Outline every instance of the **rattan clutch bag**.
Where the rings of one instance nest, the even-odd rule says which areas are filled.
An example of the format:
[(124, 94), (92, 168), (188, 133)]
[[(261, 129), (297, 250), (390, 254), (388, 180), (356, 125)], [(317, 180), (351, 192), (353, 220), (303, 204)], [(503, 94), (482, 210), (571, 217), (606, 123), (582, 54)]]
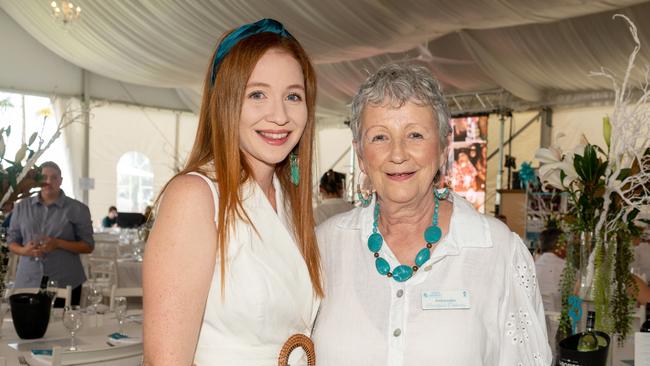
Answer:
[(315, 366), (316, 362), (315, 352), (313, 343), (310, 338), (302, 334), (295, 334), (288, 339), (283, 346), (280, 351), (278, 359), (278, 366), (289, 366), (288, 362), (289, 356), (293, 350), (299, 347), (303, 348), (306, 354), (307, 358), (307, 362), (308, 366)]

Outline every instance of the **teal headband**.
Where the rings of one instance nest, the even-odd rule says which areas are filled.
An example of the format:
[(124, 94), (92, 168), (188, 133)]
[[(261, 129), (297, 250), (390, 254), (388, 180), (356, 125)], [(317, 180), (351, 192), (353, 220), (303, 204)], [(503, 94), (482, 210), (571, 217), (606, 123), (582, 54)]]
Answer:
[(211, 71), (211, 86), (214, 86), (218, 67), (223, 59), (238, 42), (253, 35), (266, 32), (273, 33), (286, 38), (294, 38), (284, 27), (281, 23), (273, 19), (266, 19), (262, 19), (256, 22), (247, 24), (241, 26), (225, 37), (221, 43), (220, 43), (213, 61)]

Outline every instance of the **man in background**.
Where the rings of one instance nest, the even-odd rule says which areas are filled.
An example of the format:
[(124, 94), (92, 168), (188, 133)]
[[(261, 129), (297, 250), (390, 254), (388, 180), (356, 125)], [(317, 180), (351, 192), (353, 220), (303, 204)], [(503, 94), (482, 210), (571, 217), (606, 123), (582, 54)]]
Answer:
[(41, 165), (43, 185), (38, 195), (23, 200), (15, 205), (7, 239), (11, 251), (20, 256), (15, 283), (15, 288), (30, 288), (39, 287), (42, 277), (46, 276), (58, 282), (60, 288), (72, 286), (72, 305), (78, 305), (81, 297), (81, 287), (86, 278), (79, 254), (92, 252), (94, 244), (92, 223), (88, 207), (77, 200), (67, 197), (61, 189), (62, 178), (59, 166), (53, 162), (46, 162)]
[(102, 219), (102, 227), (105, 228), (110, 228), (116, 226), (117, 226), (117, 220), (118, 212), (116, 207), (114, 206), (110, 206), (108, 211), (108, 215)]
[(537, 277), (545, 311), (550, 311), (557, 312), (561, 311), (560, 281), (565, 262), (563, 257), (558, 256), (557, 245), (559, 239), (563, 232), (555, 227), (541, 232), (539, 238), (541, 254), (535, 263)]

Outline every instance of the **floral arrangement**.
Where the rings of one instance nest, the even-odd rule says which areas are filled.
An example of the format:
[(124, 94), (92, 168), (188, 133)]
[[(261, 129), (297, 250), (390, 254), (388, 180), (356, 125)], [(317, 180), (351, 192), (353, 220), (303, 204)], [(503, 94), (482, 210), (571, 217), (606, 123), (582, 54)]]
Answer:
[[(650, 113), (646, 105), (650, 97), (648, 71), (642, 85), (636, 90), (630, 84), (630, 77), (640, 45), (635, 25), (624, 15), (614, 15), (627, 21), (636, 46), (629, 58), (628, 66), (621, 82), (605, 69), (591, 75), (608, 78), (611, 82), (615, 97), (612, 116), (603, 118), (603, 133), (607, 151), (586, 141), (570, 152), (564, 153), (556, 147), (538, 150), (535, 157), (543, 164), (539, 170), (540, 180), (546, 185), (567, 192), (570, 198), (571, 208), (564, 220), (571, 232), (592, 233), (595, 248), (590, 248), (588, 240), (586, 252), (595, 251), (593, 263), (587, 268), (589, 273), (593, 273), (593, 286), (589, 294), (580, 294), (594, 301), (597, 314), (597, 328), (617, 335), (622, 342), (629, 333), (632, 301), (626, 290), (635, 286), (629, 270), (632, 259), (631, 238), (639, 234), (633, 222), (642, 207), (650, 204)], [(576, 251), (569, 248), (567, 252), (567, 262), (561, 283), (563, 308), (560, 331), (567, 331), (568, 296), (573, 292), (576, 276)], [(579, 258), (580, 266), (584, 266), (587, 258)], [(583, 285), (586, 277), (585, 273), (581, 273)]]

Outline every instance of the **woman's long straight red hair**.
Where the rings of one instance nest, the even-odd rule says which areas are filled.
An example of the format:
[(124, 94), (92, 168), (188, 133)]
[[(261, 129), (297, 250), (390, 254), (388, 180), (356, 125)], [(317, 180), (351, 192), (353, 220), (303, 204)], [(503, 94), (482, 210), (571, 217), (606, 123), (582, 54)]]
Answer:
[(239, 41), (222, 60), (218, 68), (214, 85), (211, 84), (212, 58), (205, 78), (203, 95), (195, 141), (186, 165), (177, 175), (182, 175), (191, 172), (200, 172), (215, 180), (219, 190), (217, 233), (218, 256), (220, 260), (221, 288), (224, 289), (228, 241), (236, 219), (249, 220), (243, 208), (240, 192), (243, 184), (252, 178), (252, 173), (240, 150), (239, 137), (239, 123), (247, 82), (259, 59), (270, 49), (279, 49), (293, 56), (302, 67), (305, 86), (305, 99), (308, 111), (308, 119), (302, 136), (293, 151), (297, 154), (300, 173), (300, 185), (294, 186), (290, 181), (290, 162), (288, 156), (276, 166), (275, 171), (287, 201), (286, 208), (291, 214), (294, 235), (309, 272), (313, 289), (318, 296), (323, 297), (320, 266), (320, 258), (315, 236), (312, 203), (312, 155), (315, 130), (316, 76), (309, 58), (303, 48), (295, 39), (283, 37), (272, 33), (260, 33)]

